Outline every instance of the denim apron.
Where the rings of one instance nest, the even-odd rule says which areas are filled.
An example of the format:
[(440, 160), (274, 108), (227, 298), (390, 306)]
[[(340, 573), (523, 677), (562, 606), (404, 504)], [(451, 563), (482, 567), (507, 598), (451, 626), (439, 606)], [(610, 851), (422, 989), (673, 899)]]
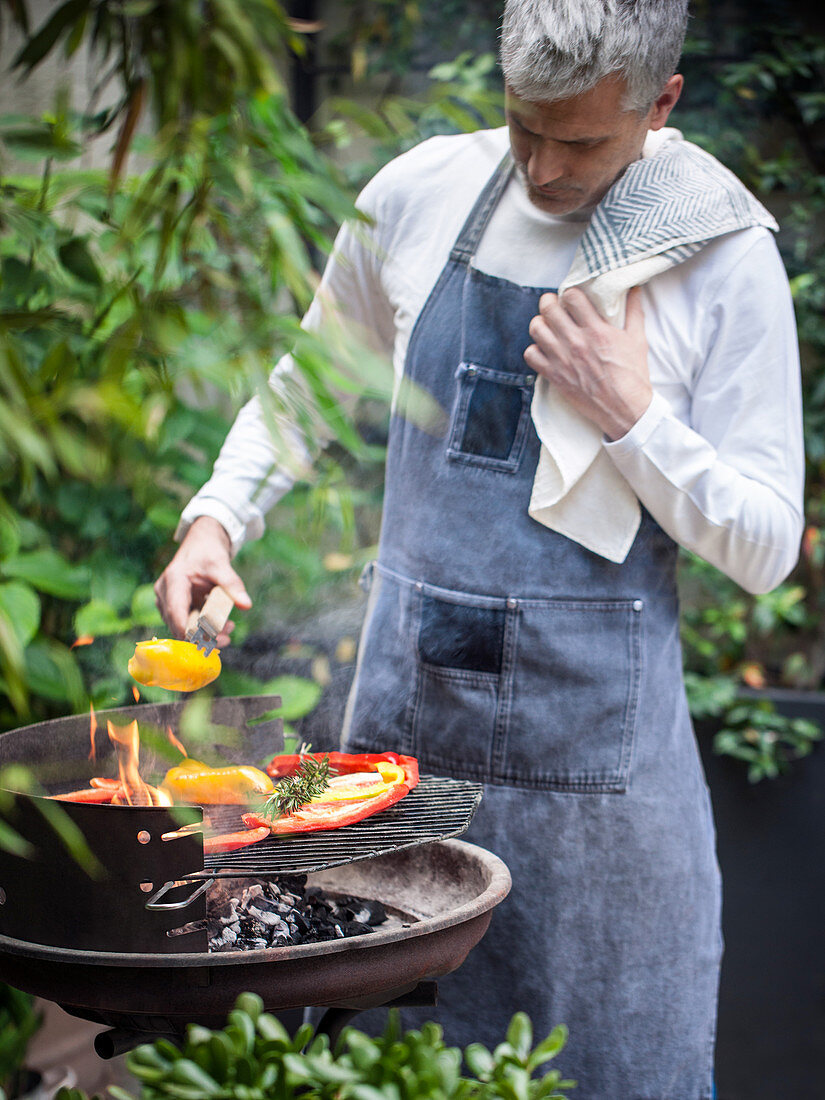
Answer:
[(408, 1026), (430, 1016), (443, 1024), (448, 1043), (497, 1045), (517, 1009), (530, 1014), (538, 1040), (559, 1022), (569, 1026), (569, 1042), (555, 1065), (577, 1081), (582, 1100), (707, 1100), (710, 1092), (720, 951), (720, 889), (710, 804), (683, 692), (675, 580), (676, 546), (647, 513), (625, 563), (613, 564), (530, 519), (527, 510), (540, 447), (529, 413), (534, 376), (522, 359), (542, 288), (524, 287), (478, 271), (470, 262), (512, 169), (505, 161), (483, 189), (413, 330), (406, 362), (407, 378), (434, 398), (445, 414), (445, 431), (433, 433), (398, 414), (391, 421), (379, 559), (364, 574), (370, 596), (343, 739), (351, 751), (397, 750), (417, 756), (422, 772), (483, 781), (484, 798), (466, 838), (503, 857), (513, 876), (513, 892), (494, 913), (490, 929), (459, 970), (439, 982), (439, 1008), (404, 1017)]

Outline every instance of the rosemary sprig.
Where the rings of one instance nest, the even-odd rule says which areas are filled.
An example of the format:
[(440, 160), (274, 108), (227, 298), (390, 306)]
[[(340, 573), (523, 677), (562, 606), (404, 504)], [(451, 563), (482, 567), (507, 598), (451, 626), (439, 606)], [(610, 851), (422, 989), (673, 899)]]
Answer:
[(284, 777), (278, 782), (274, 791), (267, 800), (261, 812), (262, 816), (272, 819), (292, 813), (300, 809), (326, 790), (329, 784), (330, 772), (329, 756), (325, 755), (322, 759), (317, 761), (308, 755), (302, 759), (295, 773)]

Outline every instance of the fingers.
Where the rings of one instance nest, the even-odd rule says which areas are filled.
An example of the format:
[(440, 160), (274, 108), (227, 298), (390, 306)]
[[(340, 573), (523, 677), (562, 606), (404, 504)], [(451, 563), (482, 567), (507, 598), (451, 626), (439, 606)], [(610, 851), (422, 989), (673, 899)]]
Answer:
[(219, 585), (232, 597), (236, 607), (243, 610), (251, 609), (252, 601), (240, 576), (227, 564), (214, 572), (214, 584)]
[[(165, 622), (175, 637), (183, 637), (190, 612), (201, 607), (208, 593), (217, 585), (222, 586), (240, 610), (248, 610), (253, 604), (241, 578), (232, 567), (230, 542), (223, 527), (207, 517), (201, 517), (190, 528), (175, 555), (155, 584), (156, 603)], [(232, 624), (228, 623), (217, 644), (228, 644)]]
[(540, 313), (545, 313), (542, 307), (547, 298), (546, 307), (555, 321), (559, 323), (575, 324), (578, 328), (589, 327), (595, 327), (604, 323), (601, 316), (582, 290), (576, 287), (566, 290), (562, 296), (544, 294), (540, 300)]
[(184, 570), (176, 568), (174, 559), (155, 584), (156, 605), (174, 638), (184, 637), (188, 616), (195, 602), (191, 580)]
[(559, 382), (557, 366), (563, 360), (579, 360), (584, 354), (593, 338), (583, 327), (602, 320), (581, 291), (572, 290), (565, 293), (562, 299), (554, 293), (543, 294), (539, 303), (539, 313), (531, 320), (528, 331), (535, 343), (525, 351), (524, 358), (528, 365), (538, 373)]
[(651, 392), (640, 290), (636, 289), (628, 295), (625, 327), (620, 329), (602, 317), (580, 288), (570, 288), (561, 296), (550, 292), (540, 297), (538, 314), (530, 322), (529, 333), (534, 343), (525, 350), (524, 359), (527, 365), (554, 385), (582, 415), (589, 419), (611, 439), (620, 438), (637, 421), (649, 404)]

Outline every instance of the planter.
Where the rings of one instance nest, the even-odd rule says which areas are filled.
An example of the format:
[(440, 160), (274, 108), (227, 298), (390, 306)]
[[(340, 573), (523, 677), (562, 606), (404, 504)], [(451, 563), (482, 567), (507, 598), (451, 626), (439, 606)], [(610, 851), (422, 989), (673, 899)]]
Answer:
[[(795, 763), (787, 776), (750, 785), (743, 762), (712, 754), (713, 724), (699, 721), (697, 731), (714, 807), (724, 888), (723, 928), (725, 941), (720, 997), (717, 1072), (718, 1100), (773, 1100), (777, 1097), (817, 1100), (823, 1096), (822, 1072), (825, 1061), (825, 743), (818, 744), (811, 755)], [(813, 719), (825, 727), (825, 693), (765, 692), (783, 715)]]

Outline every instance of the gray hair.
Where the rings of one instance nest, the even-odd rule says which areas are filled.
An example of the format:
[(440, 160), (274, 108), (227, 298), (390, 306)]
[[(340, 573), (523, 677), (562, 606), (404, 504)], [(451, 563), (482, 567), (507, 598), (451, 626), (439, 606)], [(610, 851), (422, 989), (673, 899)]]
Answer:
[(531, 102), (549, 102), (584, 94), (610, 74), (623, 75), (627, 85), (625, 108), (645, 114), (676, 70), (682, 50), (686, 28), (688, 0), (506, 0), (501, 37), (501, 62), (506, 82), (516, 95)]

